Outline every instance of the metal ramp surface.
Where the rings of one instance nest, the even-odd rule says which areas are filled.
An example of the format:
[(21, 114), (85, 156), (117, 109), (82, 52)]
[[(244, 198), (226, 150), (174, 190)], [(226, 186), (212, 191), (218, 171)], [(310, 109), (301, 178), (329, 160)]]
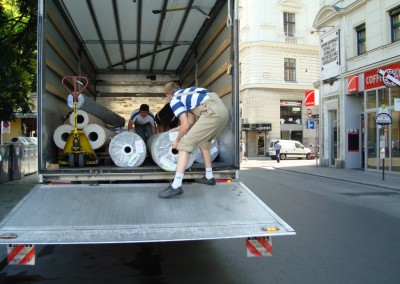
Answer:
[[(0, 225), (0, 243), (25, 244), (75, 244), (98, 243), (130, 243), (237, 238), (261, 236), (295, 235), (294, 230), (281, 219), (248, 189), (240, 182), (218, 183), (214, 186), (208, 186), (192, 183), (184, 184), (184, 195), (170, 199), (157, 198), (157, 192), (165, 188), (169, 184), (128, 184), (98, 185), (94, 186), (77, 184), (69, 185), (37, 185), (31, 191), (4, 219)], [(274, 227), (274, 231), (266, 230)]]

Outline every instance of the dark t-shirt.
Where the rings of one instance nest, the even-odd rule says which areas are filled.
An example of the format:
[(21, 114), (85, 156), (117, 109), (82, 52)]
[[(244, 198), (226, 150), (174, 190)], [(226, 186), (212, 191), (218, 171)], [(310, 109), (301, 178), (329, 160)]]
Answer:
[(156, 114), (155, 119), (157, 124), (160, 125), (164, 126), (164, 128), (174, 128), (178, 126), (179, 124), (179, 119), (175, 117), (175, 116), (171, 108), (169, 103), (168, 103)]

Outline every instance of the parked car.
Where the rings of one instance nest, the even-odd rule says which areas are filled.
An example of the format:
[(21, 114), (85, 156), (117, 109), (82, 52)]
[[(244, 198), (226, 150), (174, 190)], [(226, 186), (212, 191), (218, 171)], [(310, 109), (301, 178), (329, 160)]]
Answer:
[(310, 159), (314, 158), (312, 157), (310, 148), (308, 148), (304, 146), (299, 142), (294, 140), (280, 140), (274, 139), (276, 140), (271, 140), (269, 146), (269, 155), (274, 161), (276, 158), (276, 154), (274, 148), (274, 146), (278, 140), (282, 147), (280, 154), (280, 160), (284, 160), (288, 158), (303, 158)]

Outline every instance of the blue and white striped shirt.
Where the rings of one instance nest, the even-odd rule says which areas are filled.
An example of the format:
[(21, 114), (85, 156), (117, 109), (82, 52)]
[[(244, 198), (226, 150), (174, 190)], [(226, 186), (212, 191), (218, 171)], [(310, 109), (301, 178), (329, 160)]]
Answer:
[(173, 97), (170, 102), (171, 109), (173, 110), (175, 116), (178, 117), (184, 113), (189, 111), (195, 108), (208, 99), (207, 93), (209, 92), (207, 89), (195, 87), (190, 87), (192, 88), (181, 89), (175, 92)]

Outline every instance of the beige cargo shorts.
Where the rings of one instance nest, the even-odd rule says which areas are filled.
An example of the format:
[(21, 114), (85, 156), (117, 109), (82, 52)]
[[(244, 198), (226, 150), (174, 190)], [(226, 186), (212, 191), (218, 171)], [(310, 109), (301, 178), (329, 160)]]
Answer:
[(194, 152), (196, 144), (203, 149), (209, 150), (211, 147), (211, 141), (221, 133), (227, 124), (229, 119), (229, 114), (227, 108), (217, 94), (212, 92), (207, 93), (208, 99), (191, 111), (194, 114), (199, 118), (184, 137), (183, 137), (178, 145), (177, 149), (192, 153)]

